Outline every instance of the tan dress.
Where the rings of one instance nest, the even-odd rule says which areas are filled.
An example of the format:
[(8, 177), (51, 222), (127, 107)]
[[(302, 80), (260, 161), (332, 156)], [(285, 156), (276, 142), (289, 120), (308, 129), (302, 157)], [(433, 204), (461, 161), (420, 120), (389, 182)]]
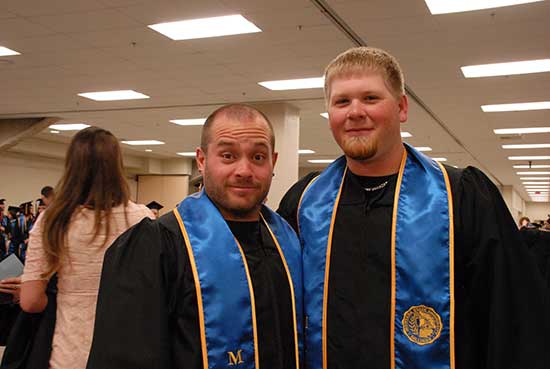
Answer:
[[(57, 316), (50, 364), (51, 369), (85, 369), (91, 346), (100, 276), (105, 251), (120, 234), (130, 227), (146, 217), (154, 218), (151, 211), (144, 206), (130, 202), (126, 208), (127, 222), (125, 215), (125, 208), (121, 206), (113, 208), (109, 235), (99, 234), (92, 243), (94, 215), (93, 211), (83, 208), (76, 212), (72, 219), (67, 238), (67, 243), (69, 251), (69, 259), (58, 272)], [(22, 277), (23, 282), (44, 279), (39, 276), (45, 270), (44, 253), (42, 241), (42, 223), (43, 217), (39, 217), (31, 232), (24, 273)], [(106, 237), (108, 241), (102, 246)]]

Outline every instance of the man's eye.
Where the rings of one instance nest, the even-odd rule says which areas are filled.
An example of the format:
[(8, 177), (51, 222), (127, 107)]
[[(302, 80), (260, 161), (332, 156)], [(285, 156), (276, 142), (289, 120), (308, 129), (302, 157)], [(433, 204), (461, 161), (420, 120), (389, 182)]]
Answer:
[(233, 158), (233, 154), (229, 153), (222, 153), (221, 155), (223, 159), (225, 159), (229, 160)]
[(349, 100), (344, 98), (340, 98), (342, 99), (337, 99), (335, 102), (336, 105), (341, 105), (345, 104), (349, 102)]
[(368, 95), (370, 96), (366, 96), (365, 99), (365, 100), (370, 101), (376, 100), (378, 99), (377, 96), (373, 95)]
[(261, 161), (265, 160), (266, 156), (263, 154), (255, 154), (254, 156), (254, 160), (257, 161)]

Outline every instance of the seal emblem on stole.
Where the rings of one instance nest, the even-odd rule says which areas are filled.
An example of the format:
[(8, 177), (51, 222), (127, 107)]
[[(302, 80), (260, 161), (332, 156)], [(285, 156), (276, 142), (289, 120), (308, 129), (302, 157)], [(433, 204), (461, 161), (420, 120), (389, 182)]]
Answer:
[(433, 308), (423, 305), (410, 307), (404, 314), (402, 319), (403, 331), (410, 341), (419, 345), (427, 345), (433, 343), (440, 336), (443, 326), (442, 321), (438, 313)]

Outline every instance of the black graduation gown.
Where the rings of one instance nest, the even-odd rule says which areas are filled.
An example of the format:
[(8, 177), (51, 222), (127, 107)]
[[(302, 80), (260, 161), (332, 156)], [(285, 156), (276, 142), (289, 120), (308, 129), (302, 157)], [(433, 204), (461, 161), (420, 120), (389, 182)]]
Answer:
[[(546, 322), (542, 279), (525, 246), (521, 243), (516, 226), (497, 188), (482, 172), (475, 168), (457, 169), (447, 166), (453, 195), (455, 235), (455, 333), (457, 369), (522, 369), (549, 368)], [(372, 368), (390, 369), (390, 350), (391, 236), (392, 213), (397, 174), (386, 177), (358, 177), (348, 171), (335, 222), (329, 280), (327, 322), (328, 369)], [(315, 174), (311, 174), (296, 183), (283, 198), (278, 211), (296, 230), (296, 210), (302, 191)], [(389, 182), (379, 190), (367, 192), (363, 187), (377, 187), (385, 182)]]
[(550, 290), (550, 232), (536, 229), (529, 229), (525, 227), (520, 230), (523, 239), (529, 248), (533, 256), (546, 283), (547, 288)]
[[(119, 237), (108, 250), (105, 256), (99, 292), (93, 341), (87, 369), (158, 369), (183, 368), (188, 369), (203, 368), (195, 287), (185, 244), (176, 218), (171, 211), (156, 221), (145, 219)], [(293, 321), (290, 289), (285, 270), (277, 250), (264, 225), (259, 226), (257, 222), (227, 222), (242, 246), (248, 265), (255, 294), (260, 366), (264, 368), (287, 369), (295, 367)]]

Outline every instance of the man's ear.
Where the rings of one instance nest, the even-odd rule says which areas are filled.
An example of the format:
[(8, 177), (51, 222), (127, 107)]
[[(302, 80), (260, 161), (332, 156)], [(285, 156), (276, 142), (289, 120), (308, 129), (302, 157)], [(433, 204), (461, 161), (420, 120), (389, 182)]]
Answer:
[(277, 152), (273, 152), (272, 157), (272, 165), (274, 169), (278, 158), (278, 154)]
[(200, 147), (196, 149), (196, 161), (199, 172), (204, 175), (204, 169), (206, 157), (205, 154)]

